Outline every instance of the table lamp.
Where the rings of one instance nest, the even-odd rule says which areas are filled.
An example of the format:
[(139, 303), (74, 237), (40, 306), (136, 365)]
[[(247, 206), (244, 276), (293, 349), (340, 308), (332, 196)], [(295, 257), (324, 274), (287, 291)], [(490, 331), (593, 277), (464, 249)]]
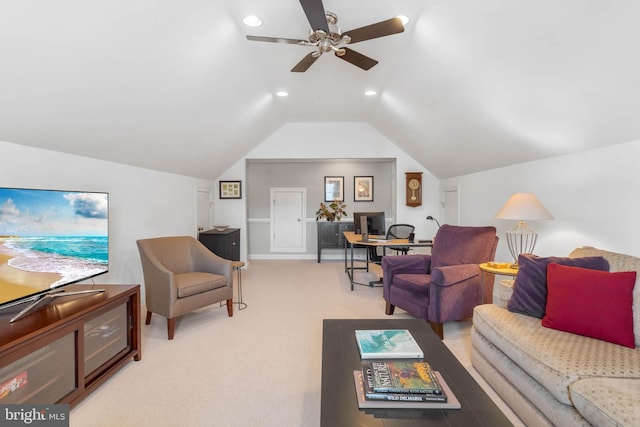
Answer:
[(529, 229), (525, 221), (553, 219), (553, 217), (532, 193), (514, 193), (496, 215), (496, 218), (500, 219), (517, 220), (518, 224), (510, 231), (506, 232), (507, 243), (510, 251), (515, 261), (511, 268), (517, 268), (518, 256), (523, 253), (533, 253), (534, 248), (537, 240), (537, 233)]

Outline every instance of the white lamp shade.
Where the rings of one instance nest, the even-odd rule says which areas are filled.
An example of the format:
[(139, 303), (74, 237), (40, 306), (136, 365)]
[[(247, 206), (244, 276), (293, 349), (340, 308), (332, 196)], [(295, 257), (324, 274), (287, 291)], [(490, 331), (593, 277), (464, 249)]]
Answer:
[(499, 219), (518, 220), (542, 220), (553, 219), (553, 217), (539, 201), (533, 193), (515, 193), (510, 198), (498, 212), (495, 217)]

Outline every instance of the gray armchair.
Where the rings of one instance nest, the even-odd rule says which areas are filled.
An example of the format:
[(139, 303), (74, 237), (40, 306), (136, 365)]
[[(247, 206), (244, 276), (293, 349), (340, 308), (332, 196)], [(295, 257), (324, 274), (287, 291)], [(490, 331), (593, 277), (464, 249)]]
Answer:
[(137, 243), (142, 263), (147, 313), (146, 324), (150, 324), (152, 312), (167, 317), (168, 340), (173, 340), (175, 328), (175, 318), (196, 309), (226, 300), (226, 306), (229, 317), (233, 317), (233, 287), (232, 262), (214, 254), (196, 239), (189, 236), (173, 236), (138, 240)]

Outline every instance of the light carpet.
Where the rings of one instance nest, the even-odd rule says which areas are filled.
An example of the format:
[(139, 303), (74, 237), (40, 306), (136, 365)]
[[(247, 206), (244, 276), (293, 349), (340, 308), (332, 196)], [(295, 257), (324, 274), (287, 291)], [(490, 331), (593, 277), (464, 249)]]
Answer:
[[(320, 424), (320, 409), (322, 320), (326, 318), (386, 318), (381, 288), (358, 286), (352, 291), (342, 262), (288, 261), (254, 260), (242, 273), (243, 298), (249, 307), (240, 311), (234, 304), (234, 316), (229, 318), (225, 307), (214, 305), (194, 312), (177, 319), (174, 341), (167, 340), (166, 318), (154, 314), (150, 326), (142, 325), (142, 361), (128, 363), (126, 367), (71, 411), (71, 427), (102, 426), (261, 426), (290, 426), (313, 427)], [(470, 321), (445, 324), (445, 343), (516, 426), (523, 425), (518, 419), (473, 369), (470, 362)], [(377, 278), (374, 273), (358, 272), (357, 277), (364, 283)], [(397, 309), (392, 318), (411, 318), (407, 313)]]

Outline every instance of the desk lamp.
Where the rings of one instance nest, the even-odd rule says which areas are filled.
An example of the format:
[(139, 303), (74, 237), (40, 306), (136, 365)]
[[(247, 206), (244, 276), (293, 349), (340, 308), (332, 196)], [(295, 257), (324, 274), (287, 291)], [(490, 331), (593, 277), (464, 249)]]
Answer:
[(425, 218), (428, 220), (435, 221), (435, 222), (439, 228), (440, 226), (440, 225), (438, 221), (432, 216), (430, 215)]
[(510, 251), (515, 261), (510, 268), (517, 268), (518, 256), (523, 253), (533, 253), (534, 248), (537, 240), (537, 233), (529, 229), (525, 221), (553, 219), (553, 217), (532, 193), (514, 193), (496, 215), (496, 218), (500, 219), (517, 220), (518, 224), (510, 231), (506, 232), (507, 243)]

